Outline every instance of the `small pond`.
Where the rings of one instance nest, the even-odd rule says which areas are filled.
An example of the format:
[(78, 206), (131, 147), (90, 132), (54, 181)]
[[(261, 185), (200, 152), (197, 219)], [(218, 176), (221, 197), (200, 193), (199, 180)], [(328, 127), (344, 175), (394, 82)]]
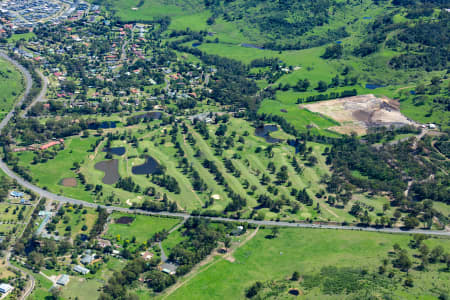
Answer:
[(118, 162), (117, 158), (112, 160), (108, 160), (97, 163), (94, 167), (98, 170), (102, 171), (106, 174), (105, 175), (102, 180), (103, 184), (108, 184), (110, 185), (115, 183), (119, 180), (120, 176), (118, 170)]
[(201, 45), (203, 44), (199, 42), (196, 42), (192, 44), (192, 47), (196, 47), (195, 48), (200, 46)]
[(96, 130), (100, 128), (102, 129), (115, 128), (116, 128), (117, 125), (115, 121), (110, 121), (112, 122), (106, 121), (100, 123), (96, 122), (95, 122), (88, 124), (88, 129), (92, 130)]
[(383, 87), (385, 87), (385, 85), (370, 84), (366, 84), (365, 87), (365, 88), (370, 89), (375, 89)]
[(264, 50), (264, 47), (252, 44), (246, 43), (242, 43), (241, 45), (242, 47), (251, 48), (257, 49)]
[(103, 152), (107, 152), (112, 154), (114, 155), (121, 156), (125, 154), (126, 148), (124, 147), (114, 147), (112, 148), (105, 148), (104, 147)]
[(268, 143), (277, 143), (281, 141), (280, 139), (274, 138), (270, 136), (270, 133), (278, 130), (278, 127), (275, 125), (263, 125), (265, 126), (257, 127), (255, 130), (255, 135), (259, 137), (263, 137)]
[(145, 163), (142, 164), (137, 166), (132, 167), (132, 173), (136, 175), (138, 175), (157, 174), (161, 172), (159, 163), (152, 157), (147, 155)]
[(155, 111), (157, 112), (147, 112), (147, 113), (134, 116), (131, 118), (144, 119), (161, 119), (162, 117), (162, 112), (161, 112)]

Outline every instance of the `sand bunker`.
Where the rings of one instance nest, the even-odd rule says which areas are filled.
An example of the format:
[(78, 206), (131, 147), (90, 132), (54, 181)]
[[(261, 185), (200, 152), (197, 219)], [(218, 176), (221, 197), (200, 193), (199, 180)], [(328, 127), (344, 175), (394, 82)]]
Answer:
[(414, 125), (414, 123), (401, 114), (399, 102), (395, 100), (386, 98), (379, 98), (371, 94), (364, 95), (325, 101), (303, 105), (301, 107), (327, 116), (339, 122), (339, 126), (330, 127), (330, 129), (340, 133), (347, 134), (354, 132), (358, 134), (365, 134), (368, 128), (384, 126), (388, 127), (392, 125), (395, 126)]
[(211, 198), (215, 200), (220, 200), (221, 199), (220, 195), (217, 194), (213, 194), (212, 196), (211, 194)]
[(77, 186), (77, 182), (76, 178), (65, 178), (63, 179), (62, 179), (60, 184), (63, 186), (68, 187), (75, 187)]

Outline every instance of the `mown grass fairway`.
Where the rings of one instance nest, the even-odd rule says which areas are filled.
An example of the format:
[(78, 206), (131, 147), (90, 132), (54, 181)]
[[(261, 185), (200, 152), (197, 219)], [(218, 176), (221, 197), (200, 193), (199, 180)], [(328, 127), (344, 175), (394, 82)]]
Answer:
[(108, 230), (105, 236), (112, 239), (116, 239), (118, 237), (122, 240), (131, 240), (132, 237), (136, 237), (137, 242), (145, 242), (153, 236), (157, 232), (164, 230), (168, 231), (173, 227), (180, 222), (180, 219), (159, 217), (148, 216), (138, 215), (133, 215), (121, 213), (114, 213), (110, 216), (113, 221), (123, 216), (127, 216), (135, 218), (131, 224), (122, 224), (112, 223), (108, 225)]
[[(232, 262), (227, 260), (219, 259), (201, 268), (198, 274), (168, 297), (161, 297), (167, 299), (245, 299), (245, 290), (257, 281), (276, 280), (287, 278), (295, 271), (299, 271), (300, 275), (317, 274), (323, 266), (366, 268), (374, 273), (395, 243), (399, 244), (402, 248), (406, 248), (411, 237), (407, 235), (396, 235), (360, 232), (305, 229), (281, 229), (278, 237), (273, 239), (267, 239), (265, 235), (270, 235), (270, 230), (260, 230), (254, 238), (237, 250), (233, 255), (236, 261)], [(441, 271), (442, 263), (439, 268), (430, 266), (430, 270), (426, 272), (410, 271), (410, 275), (413, 277), (415, 286), (411, 288), (400, 287), (393, 291), (395, 299), (415, 299), (416, 295), (423, 299), (437, 299), (438, 294), (433, 294), (433, 288), (439, 287), (449, 289), (450, 273)], [(450, 240), (430, 239), (425, 242), (430, 248), (441, 244), (448, 252), (450, 249)], [(309, 299), (343, 299), (346, 295), (336, 295), (332, 297), (323, 294), (318, 290), (313, 290)]]

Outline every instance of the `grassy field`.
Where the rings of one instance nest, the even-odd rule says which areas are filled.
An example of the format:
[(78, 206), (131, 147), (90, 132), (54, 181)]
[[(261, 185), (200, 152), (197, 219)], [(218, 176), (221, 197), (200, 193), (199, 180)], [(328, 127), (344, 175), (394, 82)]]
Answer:
[[(273, 239), (266, 239), (266, 235), (270, 234), (270, 230), (260, 230), (254, 238), (233, 253), (234, 262), (222, 259), (218, 259), (200, 269), (199, 273), (168, 297), (164, 296), (161, 298), (168, 299), (245, 299), (245, 290), (256, 281), (277, 280), (289, 277), (295, 271), (299, 272), (300, 276), (318, 273), (322, 267), (328, 266), (365, 268), (374, 273), (383, 260), (396, 242), (405, 249), (411, 237), (406, 235), (395, 235), (371, 233), (306, 229), (281, 229), (278, 237)], [(395, 299), (437, 299), (439, 288), (449, 289), (450, 273), (439, 271), (437, 267), (430, 267), (430, 271), (424, 272), (413, 270), (409, 272), (414, 280), (414, 288), (408, 288), (399, 286), (392, 290)], [(315, 289), (308, 295), (308, 299), (345, 299), (345, 295), (328, 296)], [(450, 250), (450, 240), (431, 239), (426, 241), (427, 246), (433, 247), (440, 244), (448, 251)], [(395, 274), (394, 281), (405, 274)], [(411, 248), (408, 253), (413, 254)], [(418, 259), (413, 259), (416, 264)]]
[(143, 5), (138, 8), (139, 0), (121, 0), (119, 1), (108, 1), (107, 5), (112, 9), (121, 20), (126, 21), (152, 20), (159, 17), (167, 16), (174, 17), (187, 16), (193, 13), (198, 6), (199, 2), (195, 0), (191, 0), (174, 3), (173, 1), (161, 0), (143, 1)]
[(36, 37), (36, 35), (34, 33), (30, 32), (29, 33), (17, 34), (13, 34), (9, 39), (8, 37), (8, 42), (10, 43), (14, 43), (20, 40), (26, 40), (26, 41), (32, 38)]
[[(62, 236), (69, 234), (71, 238), (75, 238), (76, 234), (88, 234), (92, 228), (97, 218), (97, 214), (94, 209), (88, 208), (85, 208), (81, 210), (76, 210), (69, 206), (64, 206), (65, 212), (63, 217), (56, 226), (56, 231)], [(71, 230), (69, 232), (65, 229), (70, 226)], [(84, 225), (88, 228), (82, 231), (82, 229)], [(86, 209), (86, 213), (81, 212)]]
[(32, 175), (34, 181), (40, 186), (47, 189), (52, 192), (87, 201), (92, 201), (93, 197), (91, 193), (87, 191), (78, 183), (76, 187), (66, 187), (60, 184), (64, 178), (76, 178), (77, 176), (73, 169), (73, 162), (80, 162), (86, 160), (89, 153), (88, 151), (96, 139), (95, 137), (83, 138), (75, 137), (65, 140), (64, 150), (58, 152), (55, 158), (43, 163), (33, 164), (31, 163), (35, 154), (31, 152), (23, 152), (16, 154), (19, 158), (19, 164), (26, 167)]
[(157, 232), (161, 231), (164, 229), (168, 231), (173, 227), (180, 222), (180, 219), (169, 218), (148, 216), (138, 215), (133, 215), (121, 213), (114, 213), (111, 215), (111, 219), (114, 220), (119, 218), (123, 216), (128, 216), (136, 218), (131, 224), (118, 224), (112, 223), (108, 225), (108, 230), (105, 237), (109, 238), (114, 239), (119, 235), (122, 240), (126, 239), (131, 240), (132, 237), (136, 237), (136, 242), (146, 242), (150, 238)]
[(309, 111), (305, 109), (301, 109), (296, 105), (288, 104), (284, 104), (278, 101), (270, 100), (264, 100), (259, 109), (258, 113), (262, 113), (276, 115), (281, 116), (294, 126), (298, 130), (301, 132), (305, 132), (309, 129), (313, 133), (329, 136), (335, 137), (339, 136), (339, 134), (324, 130), (330, 127), (338, 125), (339, 124), (335, 121), (315, 113)]
[(50, 290), (53, 285), (54, 284), (42, 275), (40, 274), (33, 273), (33, 277), (34, 277), (36, 281), (36, 285), (35, 288), (29, 298), (29, 299), (36, 300), (40, 300), (50, 298), (52, 294), (51, 294)]
[(0, 120), (11, 110), (19, 96), (20, 96), (24, 88), (24, 83), (23, 78), (20, 72), (16, 69), (8, 62), (0, 58), (0, 89), (1, 93), (0, 100)]

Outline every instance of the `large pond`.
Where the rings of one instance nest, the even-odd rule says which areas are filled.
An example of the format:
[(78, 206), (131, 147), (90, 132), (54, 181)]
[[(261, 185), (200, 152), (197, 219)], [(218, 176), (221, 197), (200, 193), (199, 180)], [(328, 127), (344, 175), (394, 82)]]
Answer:
[(274, 138), (270, 136), (270, 133), (278, 130), (278, 127), (275, 125), (263, 125), (265, 126), (257, 127), (255, 130), (255, 135), (259, 137), (263, 137), (268, 143), (277, 143), (281, 141), (280, 139)]
[(115, 147), (111, 148), (105, 148), (104, 147), (103, 152), (107, 152), (112, 154), (114, 155), (121, 156), (125, 154), (126, 150), (126, 148), (124, 147)]
[(132, 167), (132, 173), (136, 175), (158, 174), (161, 173), (160, 166), (158, 162), (152, 157), (147, 155), (146, 160), (143, 164), (136, 166)]
[(108, 184), (110, 185), (115, 183), (119, 180), (120, 176), (118, 170), (118, 162), (117, 158), (112, 160), (108, 160), (97, 163), (94, 167), (98, 170), (102, 171), (106, 174), (105, 175), (102, 180), (103, 184)]

